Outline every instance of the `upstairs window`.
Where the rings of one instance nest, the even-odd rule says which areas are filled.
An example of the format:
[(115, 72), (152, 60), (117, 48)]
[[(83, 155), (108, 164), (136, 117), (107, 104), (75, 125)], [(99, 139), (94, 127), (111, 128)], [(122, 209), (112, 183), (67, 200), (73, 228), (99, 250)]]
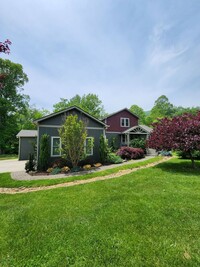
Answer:
[(130, 127), (130, 119), (128, 118), (120, 118), (120, 126), (123, 127)]
[(51, 156), (54, 157), (61, 156), (61, 141), (60, 137), (52, 137), (51, 140)]

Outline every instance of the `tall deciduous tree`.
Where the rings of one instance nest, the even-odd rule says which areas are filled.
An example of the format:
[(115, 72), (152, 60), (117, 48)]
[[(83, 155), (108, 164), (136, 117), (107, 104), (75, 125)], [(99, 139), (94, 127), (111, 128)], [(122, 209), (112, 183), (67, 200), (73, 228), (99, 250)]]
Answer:
[(2, 82), (3, 87), (0, 90), (0, 153), (9, 152), (12, 146), (14, 145), (13, 140), (15, 140), (15, 136), (17, 133), (17, 114), (22, 113), (25, 111), (29, 98), (27, 95), (22, 94), (24, 84), (28, 81), (28, 77), (23, 71), (23, 67), (19, 64), (14, 63), (8, 60), (4, 60), (0, 58), (0, 73), (4, 73), (5, 77)]
[(85, 111), (94, 116), (98, 118), (102, 118), (105, 114), (104, 108), (101, 101), (96, 94), (89, 94), (85, 95), (85, 93), (82, 97), (78, 95), (77, 95), (72, 98), (68, 100), (68, 99), (63, 98), (59, 99), (62, 100), (54, 105), (53, 106), (53, 111), (56, 112), (69, 107), (75, 105), (81, 108)]
[(164, 95), (162, 95), (155, 101), (154, 106), (151, 111), (150, 115), (154, 121), (160, 118), (168, 117), (172, 117), (174, 114), (174, 108), (173, 104), (170, 103), (168, 98)]
[(178, 150), (183, 152), (189, 156), (192, 162), (194, 168), (194, 161), (193, 154), (195, 150), (200, 150), (200, 111), (197, 115), (189, 114), (185, 114), (180, 116), (176, 116), (171, 119), (169, 118), (165, 118), (154, 124), (154, 129), (149, 138), (148, 142), (148, 146), (157, 150), (172, 150), (170, 149)]
[(145, 124), (145, 121), (146, 115), (143, 109), (137, 105), (133, 105), (130, 107), (130, 111), (139, 117), (139, 123), (141, 124)]
[(61, 137), (62, 149), (62, 153), (66, 158), (70, 160), (74, 168), (77, 166), (79, 161), (83, 158), (85, 154), (84, 151), (84, 147), (87, 135), (86, 129), (85, 125), (83, 121), (79, 120), (77, 115), (69, 115), (66, 119), (65, 123), (64, 124), (59, 131), (60, 137)]
[(37, 127), (35, 123), (34, 124), (34, 120), (36, 120), (40, 118), (49, 114), (50, 112), (48, 110), (44, 109), (39, 109), (34, 106), (29, 106), (29, 104), (21, 115), (21, 113), (17, 115), (17, 119), (18, 125), (19, 130), (24, 129), (29, 130), (36, 129)]
[(185, 114), (186, 113), (195, 114), (199, 113), (197, 112), (200, 111), (200, 107), (187, 107), (177, 106), (179, 107), (175, 107), (175, 114), (173, 115), (178, 116)]

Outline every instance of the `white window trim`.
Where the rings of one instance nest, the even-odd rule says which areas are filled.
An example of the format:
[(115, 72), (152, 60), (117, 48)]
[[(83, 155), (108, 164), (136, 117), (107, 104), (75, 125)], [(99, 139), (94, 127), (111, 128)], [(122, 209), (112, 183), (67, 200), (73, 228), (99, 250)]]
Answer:
[[(124, 118), (120, 118), (120, 126), (123, 127), (130, 127), (130, 118), (126, 118), (122, 117)], [(122, 125), (122, 121), (124, 120), (124, 121), (128, 120), (128, 126), (124, 125), (126, 126)]]
[(92, 137), (86, 137), (85, 144), (84, 145), (84, 149), (86, 156), (93, 156), (93, 151), (94, 153), (93, 148), (92, 146), (91, 148), (91, 153), (89, 154), (86, 153), (86, 140), (89, 139), (95, 139)]
[[(51, 136), (51, 157), (60, 157), (61, 155), (61, 138), (58, 136)], [(59, 138), (60, 140), (60, 153), (57, 155), (53, 155), (53, 139), (55, 138)]]

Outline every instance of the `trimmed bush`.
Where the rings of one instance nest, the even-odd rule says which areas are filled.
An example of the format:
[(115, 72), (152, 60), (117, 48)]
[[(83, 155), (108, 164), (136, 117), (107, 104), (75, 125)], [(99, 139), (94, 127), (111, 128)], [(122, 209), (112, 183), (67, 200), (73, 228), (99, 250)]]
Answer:
[(40, 145), (40, 150), (38, 166), (38, 170), (42, 171), (46, 171), (48, 167), (49, 163), (50, 149), (49, 139), (49, 135), (45, 134), (43, 134), (41, 138)]
[(113, 153), (109, 153), (107, 158), (107, 162), (113, 164), (118, 164), (123, 162), (122, 158), (119, 156)]
[(103, 163), (104, 164), (107, 160), (108, 154), (109, 152), (108, 141), (102, 134), (100, 137), (99, 150), (99, 154), (101, 163)]
[(172, 156), (172, 155), (171, 151), (162, 150), (158, 152), (158, 155), (163, 156)]
[(140, 148), (125, 147), (121, 147), (117, 152), (116, 154), (122, 158), (123, 159), (129, 160), (132, 159), (139, 159), (144, 157), (144, 150)]
[(55, 175), (61, 173), (61, 168), (57, 167), (53, 169), (51, 173), (53, 175)]
[(29, 160), (26, 162), (25, 167), (26, 172), (35, 171), (36, 166), (36, 162), (34, 158), (34, 155), (30, 153), (29, 156)]
[(109, 144), (110, 148), (111, 153), (112, 152), (116, 152), (116, 151), (118, 147), (117, 146), (116, 137), (112, 137), (111, 141), (110, 142), (110, 146)]
[(136, 148), (140, 148), (144, 150), (146, 153), (146, 139), (142, 138), (135, 138), (131, 140), (129, 146), (130, 144), (130, 147)]

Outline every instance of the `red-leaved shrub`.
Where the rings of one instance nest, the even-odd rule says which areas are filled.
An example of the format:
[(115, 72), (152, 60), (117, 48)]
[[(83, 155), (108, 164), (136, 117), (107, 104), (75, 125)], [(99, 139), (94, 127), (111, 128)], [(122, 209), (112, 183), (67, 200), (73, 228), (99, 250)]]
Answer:
[(144, 157), (144, 150), (140, 148), (125, 147), (121, 147), (117, 152), (116, 154), (122, 158), (123, 159), (128, 159), (126, 160), (135, 159), (139, 159)]

